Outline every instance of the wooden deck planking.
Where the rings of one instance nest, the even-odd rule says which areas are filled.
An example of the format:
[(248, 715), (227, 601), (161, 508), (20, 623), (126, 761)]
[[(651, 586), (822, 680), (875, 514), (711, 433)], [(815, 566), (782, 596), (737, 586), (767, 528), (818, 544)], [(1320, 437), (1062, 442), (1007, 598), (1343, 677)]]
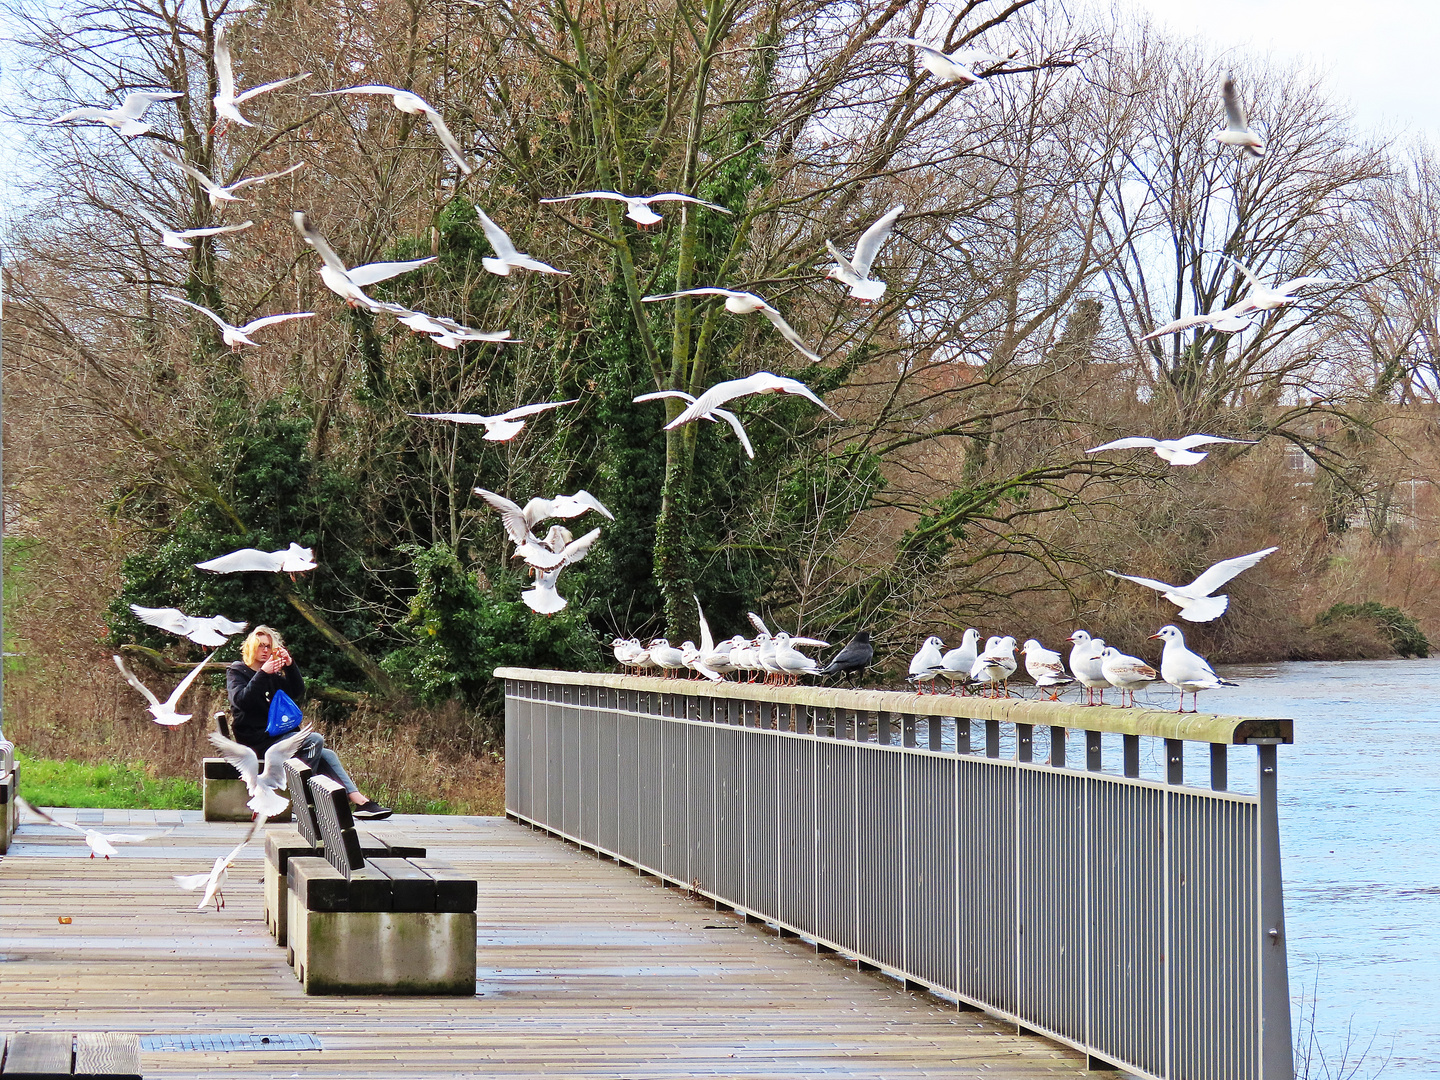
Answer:
[[(198, 896), (175, 888), (171, 874), (198, 872), (233, 845), (244, 825), (202, 822), (190, 812), (173, 834), (130, 848), (108, 861), (88, 859), (80, 836), (52, 826), (25, 825), (0, 866), (0, 1031), (69, 1030), (199, 1034), (316, 1034), (324, 1052), (144, 1052), (146, 1077), (233, 1077), (382, 1078), (453, 1076), (664, 1079), (683, 1077), (798, 1078), (1038, 1077), (1075, 1074), (1085, 1067), (1081, 1056), (975, 1013), (962, 1012), (721, 912), (628, 870), (501, 819), (405, 818), (396, 823), (437, 857), (475, 874), (480, 882), (478, 993), (473, 999), (306, 997), (263, 927), (261, 885), (262, 845), (252, 845), (231, 872), (224, 911), (195, 911)], [(105, 828), (154, 829), (155, 814), (107, 811)]]

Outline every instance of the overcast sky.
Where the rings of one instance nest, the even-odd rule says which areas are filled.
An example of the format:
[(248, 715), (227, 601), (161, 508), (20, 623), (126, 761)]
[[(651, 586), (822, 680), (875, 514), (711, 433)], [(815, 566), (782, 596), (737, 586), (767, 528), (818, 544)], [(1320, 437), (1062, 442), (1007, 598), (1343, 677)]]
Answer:
[(1311, 62), (1328, 73), (1327, 86), (1336, 97), (1349, 98), (1360, 128), (1391, 134), (1415, 133), (1440, 144), (1440, 4), (1433, 0), (1374, 0), (1370, 3), (1332, 0), (1125, 0), (1178, 33), (1203, 37), (1221, 49), (1236, 48), (1240, 53)]

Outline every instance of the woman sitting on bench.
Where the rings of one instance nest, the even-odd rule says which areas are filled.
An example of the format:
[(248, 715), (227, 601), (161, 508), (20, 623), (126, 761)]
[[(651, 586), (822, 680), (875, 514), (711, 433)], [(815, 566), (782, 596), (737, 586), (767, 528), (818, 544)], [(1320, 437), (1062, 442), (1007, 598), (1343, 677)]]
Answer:
[[(304, 682), (278, 631), (262, 625), (253, 629), (242, 645), (242, 659), (230, 664), (227, 670), (227, 690), (233, 718), (233, 735), (235, 740), (253, 749), (262, 761), (267, 748), (285, 736), (269, 736), (267, 730), (271, 698), (276, 690), (282, 690), (297, 703), (304, 694)], [(362, 794), (343, 768), (335, 752), (325, 747), (322, 735), (312, 731), (295, 755), (319, 774), (328, 776), (346, 789), (356, 819), (377, 820), (389, 817), (393, 812)]]

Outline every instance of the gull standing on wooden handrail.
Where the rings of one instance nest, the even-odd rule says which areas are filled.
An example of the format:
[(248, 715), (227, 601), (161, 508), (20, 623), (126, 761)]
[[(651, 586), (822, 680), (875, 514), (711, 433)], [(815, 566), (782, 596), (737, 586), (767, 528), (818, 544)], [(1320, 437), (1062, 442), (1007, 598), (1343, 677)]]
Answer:
[(1058, 700), (1058, 688), (1069, 685), (1075, 681), (1066, 671), (1060, 653), (1046, 648), (1036, 639), (1027, 639), (1022, 648), (1027, 673), (1037, 686), (1051, 691), (1050, 700)]
[(951, 692), (954, 696), (956, 681), (967, 685), (971, 680), (971, 671), (979, 654), (979, 632), (973, 628), (967, 628), (962, 637), (962, 641), (960, 645), (946, 652), (942, 658), (942, 669), (940, 674), (947, 678), (951, 685)]
[(1008, 680), (1019, 666), (1015, 657), (1016, 641), (1010, 636), (988, 639), (986, 648), (975, 661), (970, 673), (973, 682), (991, 687), (991, 696), (1008, 696)]
[[(1141, 659), (1122, 653), (1113, 647), (1106, 647), (1101, 654), (1102, 673), (1109, 684), (1120, 691), (1122, 708), (1135, 707), (1134, 690), (1152, 682), (1159, 676), (1156, 670)], [(1126, 707), (1125, 701), (1128, 692), (1131, 704)]]
[[(1105, 647), (1104, 638), (1092, 638), (1084, 629), (1076, 629), (1067, 640), (1073, 643), (1068, 659), (1070, 671), (1087, 690), (1087, 706), (1104, 705), (1104, 690), (1110, 685), (1104, 676), (1101, 664), (1101, 655)], [(1098, 704), (1095, 699), (1097, 688), (1100, 692)]]
[(924, 693), (924, 684), (928, 682), (932, 684), (935, 677), (941, 672), (943, 664), (942, 651), (945, 645), (940, 637), (932, 635), (926, 638), (919, 651), (913, 656), (909, 666), (909, 677), (907, 681), (912, 681), (916, 684), (918, 696)]
[(1179, 712), (1183, 712), (1183, 698), (1186, 693), (1192, 693), (1195, 698), (1193, 711), (1198, 711), (1198, 691), (1239, 685), (1232, 681), (1221, 679), (1213, 670), (1207, 660), (1187, 647), (1182, 632), (1173, 625), (1166, 625), (1150, 637), (1164, 641), (1160, 670), (1161, 678), (1179, 690), (1181, 695)]

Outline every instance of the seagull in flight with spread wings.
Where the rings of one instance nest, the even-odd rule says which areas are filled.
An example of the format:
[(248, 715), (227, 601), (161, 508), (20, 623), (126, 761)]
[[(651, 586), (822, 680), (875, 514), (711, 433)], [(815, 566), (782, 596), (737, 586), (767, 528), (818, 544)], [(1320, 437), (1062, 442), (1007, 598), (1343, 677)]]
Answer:
[(252, 333), (269, 326), (297, 319), (314, 317), (317, 313), (311, 312), (278, 314), (255, 319), (242, 326), (235, 326), (230, 324), (210, 309), (177, 296), (161, 293), (161, 299), (194, 309), (213, 321), (221, 329), (223, 341), (235, 352), (239, 352), (242, 345), (258, 345), (248, 336)]
[(1146, 437), (1126, 437), (1085, 450), (1087, 454), (1115, 449), (1148, 448), (1171, 465), (1196, 465), (1207, 456), (1207, 451), (1195, 451), (1195, 447), (1216, 443), (1254, 445), (1257, 440), (1242, 440), (1198, 434), (1193, 434), (1180, 439), (1163, 440)]
[(1144, 342), (1199, 326), (1204, 326), (1211, 330), (1226, 333), (1236, 333), (1251, 328), (1254, 324), (1256, 313), (1245, 310), (1240, 304), (1210, 313), (1184, 317), (1165, 324), (1139, 339)]
[(363, 292), (364, 288), (435, 261), (436, 257), (400, 262), (379, 262), (347, 268), (323, 235), (314, 229), (305, 213), (296, 210), (292, 216), (295, 227), (305, 241), (321, 256), (323, 264), (319, 271), (322, 282), (352, 308), (360, 304), (373, 308), (376, 304)]
[(172, 875), (173, 879), (180, 888), (189, 891), (204, 890), (201, 902), (197, 906), (196, 910), (203, 910), (213, 899), (217, 911), (224, 907), (223, 888), (228, 876), (228, 871), (243, 850), (267, 821), (266, 815), (259, 815), (242, 841), (226, 855), (217, 857), (209, 873), (190, 875)]
[(202, 171), (190, 165), (180, 158), (162, 149), (160, 155), (196, 181), (206, 193), (212, 207), (218, 207), (225, 202), (248, 201), (241, 198), (235, 193), (248, 187), (259, 185), (291, 174), (304, 167), (306, 163), (302, 161), (284, 170), (242, 179), (227, 185), (220, 184)]
[(598, 190), (578, 193), (570, 195), (538, 200), (543, 204), (553, 204), (586, 199), (601, 199), (624, 202), (627, 207), (625, 215), (643, 229), (651, 228), (662, 220), (662, 216), (654, 211), (650, 204), (658, 202), (682, 202), (701, 206), (729, 215), (732, 211), (720, 205), (681, 193), (669, 192), (648, 196), (628, 196), (615, 192)]
[[(739, 418), (729, 410), (714, 408), (704, 418), (713, 421), (723, 420), (730, 425), (748, 456), (753, 459), (755, 454), (747, 434)], [(633, 398), (634, 403), (638, 403), (667, 398), (677, 398), (692, 406), (697, 400), (694, 396), (680, 390), (669, 390), (646, 393)]]
[(746, 314), (758, 311), (774, 325), (785, 339), (810, 360), (818, 362), (822, 358), (807, 346), (803, 340), (777, 310), (756, 294), (715, 287), (685, 289), (678, 292), (641, 297), (643, 302), (657, 302), (685, 296), (716, 296), (725, 298), (724, 307), (731, 314)]
[(507, 441), (519, 433), (525, 426), (525, 418), (562, 406), (576, 403), (580, 399), (524, 405), (493, 416), (463, 413), (407, 414), (412, 417), (447, 421), (459, 424), (483, 424), (486, 429), (484, 439), (490, 441)]
[(569, 277), (569, 272), (560, 270), (518, 251), (506, 232), (499, 226), (477, 205), (475, 209), (484, 234), (496, 253), (494, 258), (482, 257), (482, 264), (487, 271), (502, 276), (507, 276), (516, 268), (526, 269)]
[(1251, 128), (1240, 100), (1234, 77), (1229, 76), (1222, 85), (1222, 95), (1226, 116), (1226, 125), (1214, 133), (1213, 138), (1224, 145), (1239, 147), (1244, 153), (1257, 158), (1264, 157), (1266, 150), (1264, 142)]
[(272, 817), (282, 813), (290, 802), (278, 792), (287, 785), (284, 763), (296, 753), (313, 729), (309, 724), (300, 729), (273, 744), (265, 751), (263, 770), (254, 749), (229, 739), (217, 732), (209, 732), (209, 740), (224, 759), (234, 766), (245, 783), (251, 796), (247, 806), (261, 816)]
[(1227, 595), (1211, 596), (1215, 590), (1278, 549), (1274, 546), (1214, 564), (1188, 585), (1176, 586), (1152, 579), (1106, 571), (1110, 575), (1155, 589), (1180, 608), (1179, 617), (1193, 622), (1207, 622), (1218, 618), (1228, 607), (1229, 599)]
[(1333, 285), (1345, 285), (1353, 283), (1318, 275), (1302, 276), (1285, 281), (1272, 287), (1265, 285), (1250, 268), (1236, 259), (1222, 252), (1221, 257), (1234, 264), (1250, 285), (1249, 292), (1231, 309), (1243, 312), (1257, 312), (1274, 310), (1297, 302), (1299, 298), (1293, 295), (1296, 290), (1312, 285), (1326, 284)]
[(50, 824), (58, 826), (83, 835), (92, 859), (99, 855), (108, 860), (111, 855), (119, 854), (113, 844), (128, 844), (139, 843), (160, 836), (168, 835), (173, 829), (163, 833), (147, 834), (103, 833), (97, 830), (85, 828), (77, 824), (57, 819), (30, 804), (21, 797), (16, 796), (17, 806)]
[(703, 393), (674, 419), (664, 426), (667, 430), (701, 419), (711, 419), (716, 413), (716, 408), (736, 398), (756, 394), (781, 393), (805, 397), (840, 420), (839, 415), (832, 410), (812, 391), (798, 380), (777, 376), (769, 372), (760, 372), (748, 377), (715, 384)]
[(869, 277), (872, 264), (878, 252), (890, 236), (905, 206), (901, 204), (889, 210), (860, 236), (852, 256), (847, 258), (830, 239), (826, 239), (826, 247), (835, 262), (828, 272), (827, 277), (839, 280), (849, 288), (849, 295), (853, 298), (868, 303), (880, 298), (887, 289), (886, 283)]
[(106, 125), (126, 137), (142, 134), (151, 131), (151, 125), (141, 121), (141, 117), (154, 104), (183, 97), (183, 92), (161, 92), (130, 92), (119, 107), (112, 109), (104, 109), (92, 106), (83, 106), (69, 111), (51, 120), (51, 125), (78, 120), (88, 121)]
[(206, 647), (214, 648), (224, 645), (233, 635), (242, 631), (249, 625), (245, 622), (235, 622), (219, 615), (208, 617), (191, 617), (175, 608), (149, 608), (131, 603), (130, 610), (141, 621)]
[(185, 241), (196, 238), (242, 232), (252, 227), (253, 221), (246, 221), (235, 225), (175, 230), (160, 221), (143, 207), (137, 204), (131, 207), (141, 217), (160, 235), (162, 245), (176, 251), (192, 250), (193, 245)]
[(120, 655), (112, 655), (113, 660), (125, 680), (149, 701), (148, 710), (155, 722), (164, 726), (177, 726), (189, 720), (193, 714), (180, 714), (176, 711), (179, 701), (206, 666), (204, 662), (196, 663), (171, 693), (168, 699), (163, 702), (131, 672)]
[(283, 572), (291, 574), (306, 572), (317, 568), (312, 548), (303, 548), (292, 541), (286, 549), (268, 552), (253, 548), (243, 548), (195, 565), (199, 569), (221, 574), (244, 572)]
[(424, 115), (434, 129), (443, 146), (465, 175), (472, 174), (472, 167), (467, 161), (463, 150), (458, 141), (448, 128), (439, 112), (424, 99), (415, 93), (386, 85), (365, 85), (315, 94), (311, 96), (357, 95), (389, 96), (396, 109), (410, 115)]
[(224, 27), (219, 27), (215, 33), (213, 55), (217, 79), (217, 92), (213, 99), (215, 110), (222, 124), (232, 122), (249, 127), (256, 126), (240, 113), (238, 105), (261, 95), (309, 77), (309, 72), (260, 85), (237, 95), (231, 54)]

